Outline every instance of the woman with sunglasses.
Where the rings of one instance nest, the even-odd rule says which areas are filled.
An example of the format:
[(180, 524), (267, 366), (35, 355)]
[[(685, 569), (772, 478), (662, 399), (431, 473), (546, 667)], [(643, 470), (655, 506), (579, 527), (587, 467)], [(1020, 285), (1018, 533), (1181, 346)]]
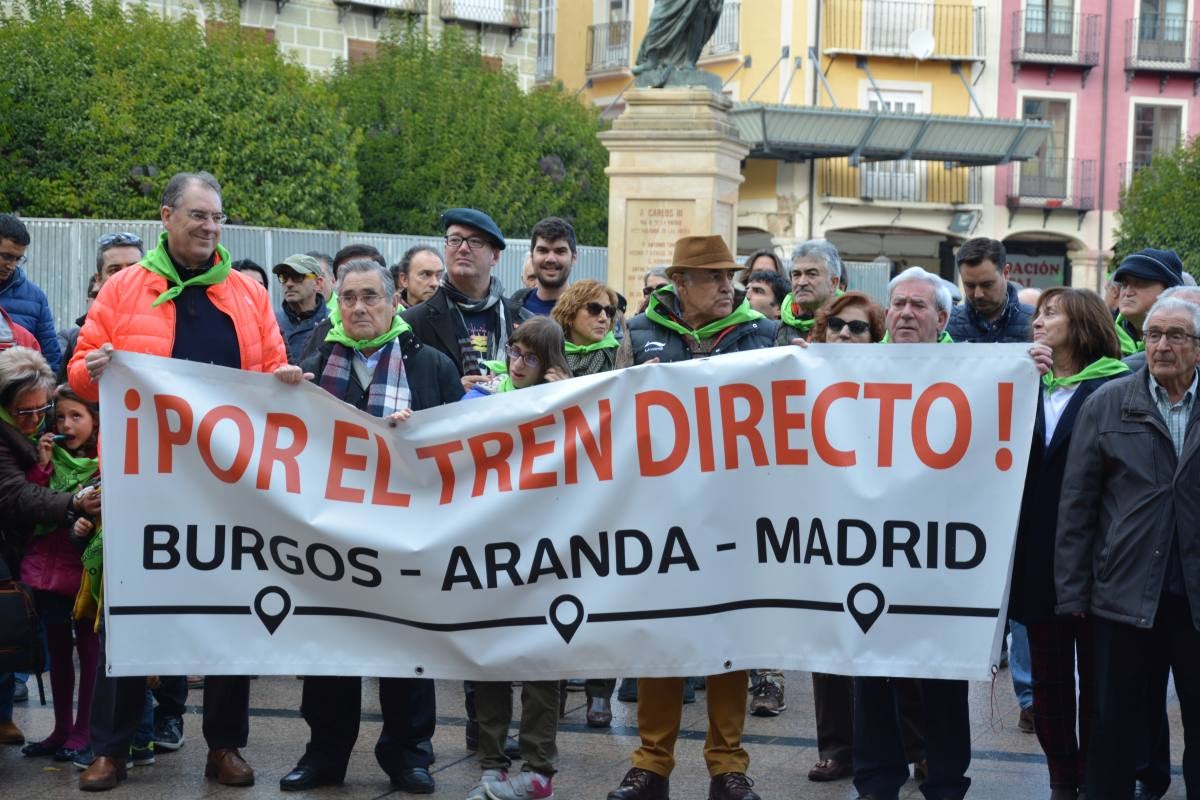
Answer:
[[(55, 386), (54, 375), (44, 358), (35, 350), (17, 346), (0, 353), (0, 546), (9, 574), (19, 576), (19, 561), (24, 541), (35, 526), (40, 524), (65, 525), (77, 514), (95, 515), (100, 511), (99, 493), (58, 491), (28, 481), (25, 474), (39, 462), (40, 451), (53, 445), (53, 433), (46, 433), (46, 417), (52, 409), (51, 396)], [(0, 744), (23, 744), (24, 736), (12, 720), (13, 673), (0, 674)]]
[(573, 378), (613, 370), (619, 344), (613, 332), (617, 311), (618, 299), (615, 291), (596, 280), (581, 280), (567, 288), (559, 298), (550, 316), (562, 327), (566, 360)]
[(827, 343), (877, 343), (881, 341), (885, 332), (884, 311), (869, 295), (858, 291), (848, 291), (832, 300), (829, 304), (818, 312), (815, 323), (813, 341)]

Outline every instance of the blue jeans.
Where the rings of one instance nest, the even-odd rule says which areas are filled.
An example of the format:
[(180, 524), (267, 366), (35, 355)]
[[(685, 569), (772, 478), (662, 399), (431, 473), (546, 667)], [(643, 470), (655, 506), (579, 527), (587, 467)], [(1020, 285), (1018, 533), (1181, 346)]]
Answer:
[(154, 719), (154, 709), (155, 705), (153, 693), (148, 687), (145, 692), (145, 703), (141, 720), (132, 738), (132, 746), (140, 748), (147, 748), (153, 742)]
[(1024, 625), (1014, 620), (1009, 620), (1009, 628), (1011, 632), (1011, 640), (1009, 650), (1009, 666), (1014, 692), (1017, 698), (1021, 709), (1026, 709), (1031, 707), (1033, 703), (1030, 650), (1027, 632)]

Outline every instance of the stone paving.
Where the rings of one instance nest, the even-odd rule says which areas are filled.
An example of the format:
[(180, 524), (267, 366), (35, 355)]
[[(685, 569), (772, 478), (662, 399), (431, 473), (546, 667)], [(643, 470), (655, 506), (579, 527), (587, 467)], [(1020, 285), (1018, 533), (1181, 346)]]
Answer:
[[(248, 789), (227, 788), (203, 779), (205, 750), (200, 731), (199, 707), (192, 705), (185, 719), (186, 746), (174, 753), (160, 753), (154, 766), (131, 768), (129, 780), (106, 796), (128, 800), (211, 797), (244, 800), (284, 797), (277, 784), (301, 755), (309, 732), (298, 712), (302, 683), (293, 677), (262, 677), (252, 682), (250, 743), (243, 753), (257, 772), (257, 785)], [(971, 686), (973, 758), (969, 774), (973, 782), (969, 797), (978, 800), (1043, 800), (1050, 797), (1045, 766), (1035, 737), (1017, 730), (1018, 709), (1006, 670), (994, 684), (976, 683)], [(748, 717), (745, 738), (751, 757), (750, 773), (763, 800), (852, 800), (856, 795), (849, 779), (825, 785), (808, 782), (806, 773), (817, 758), (811, 684), (808, 673), (788, 672), (786, 712), (775, 718)], [(570, 692), (559, 735), (560, 773), (554, 781), (557, 800), (602, 800), (628, 768), (630, 751), (636, 746), (636, 705), (614, 701), (614, 727), (604, 730), (586, 728), (584, 693)], [(479, 776), (478, 758), (465, 750), (461, 683), (438, 681), (439, 723), (434, 741), (437, 760), (433, 769), (438, 788), (435, 797), (462, 799)], [(364, 721), (344, 785), (285, 796), (335, 799), (407, 797), (392, 787), (374, 761), (372, 749), (380, 728), (376, 684), (364, 680)], [(17, 746), (0, 748), (0, 798), (30, 800), (84, 796), (77, 789), (77, 770), (71, 766), (23, 758)], [(696, 704), (685, 706), (672, 790), (674, 800), (706, 800), (708, 782), (701, 758), (705, 723), (704, 691), (699, 691)], [(39, 706), (31, 679), (31, 700), (15, 707), (14, 719), (29, 737), (44, 736), (52, 727), (52, 706)], [(1174, 777), (1167, 799), (1182, 800), (1185, 796), (1180, 770), (1182, 735), (1177, 699), (1170, 699)], [(902, 797), (921, 798), (916, 783), (910, 781)], [(188, 701), (198, 705), (202, 693), (193, 689)]]

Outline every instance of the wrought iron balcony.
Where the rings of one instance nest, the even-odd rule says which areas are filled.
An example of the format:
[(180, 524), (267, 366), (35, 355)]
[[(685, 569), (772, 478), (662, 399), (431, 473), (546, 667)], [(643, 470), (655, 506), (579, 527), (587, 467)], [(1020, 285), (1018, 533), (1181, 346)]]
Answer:
[(427, 0), (333, 0), (334, 4), (338, 9), (338, 18), (340, 23), (347, 12), (353, 7), (359, 7), (371, 10), (377, 28), (381, 17), (391, 12), (398, 12), (408, 14), (423, 14), (427, 12)]
[(538, 44), (535, 74), (535, 81), (539, 83), (548, 82), (554, 78), (555, 33), (540, 33), (538, 37)]
[(946, 168), (942, 162), (907, 160), (863, 163), (856, 167), (851, 166), (847, 158), (833, 158), (821, 160), (821, 195), (826, 198), (855, 199), (879, 203), (927, 203), (950, 206), (982, 204), (982, 173), (979, 167)]
[(475, 23), (517, 30), (529, 27), (530, 17), (526, 0), (441, 0), (440, 16), (443, 20)]
[(1069, 159), (1058, 155), (1054, 155), (997, 167), (997, 183), (1005, 188), (1007, 206), (1011, 209), (1024, 208), (1039, 208), (1049, 210), (1060, 208), (1088, 211), (1096, 207), (1096, 159)]
[(1200, 21), (1189, 21), (1182, 15), (1142, 14), (1139, 18), (1126, 20), (1126, 41), (1125, 64), (1128, 79), (1134, 72), (1158, 72), (1164, 82), (1171, 73), (1180, 73), (1192, 76), (1200, 75)]
[(740, 49), (740, 11), (741, 3), (726, 1), (722, 13), (714, 33), (701, 53), (701, 58), (716, 57), (738, 53)]
[(1012, 61), (1018, 71), (1023, 64), (1048, 65), (1052, 70), (1058, 67), (1080, 67), (1087, 70), (1099, 64), (1101, 17), (1097, 14), (1076, 14), (1052, 9), (1048, 14), (1044, 8), (1032, 7), (1012, 15)]
[(586, 72), (592, 74), (630, 69), (631, 63), (631, 22), (627, 20), (618, 22), (591, 25), (588, 29)]
[(985, 25), (986, 11), (985, 7), (962, 3), (947, 3), (930, 0), (823, 0), (821, 43), (823, 52), (911, 58), (916, 57), (910, 49), (910, 37), (914, 31), (925, 30), (932, 35), (933, 49), (927, 58), (939, 60), (983, 61), (986, 53)]

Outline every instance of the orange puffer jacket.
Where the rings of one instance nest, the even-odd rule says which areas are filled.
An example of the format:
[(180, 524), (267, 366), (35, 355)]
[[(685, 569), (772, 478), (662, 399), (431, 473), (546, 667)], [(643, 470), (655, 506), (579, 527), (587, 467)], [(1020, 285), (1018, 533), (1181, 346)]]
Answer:
[[(137, 265), (121, 271), (107, 280), (89, 310), (68, 368), (68, 379), (73, 389), (84, 399), (98, 402), (98, 385), (90, 379), (84, 360), (88, 352), (110, 342), (114, 349), (169, 357), (173, 351), (176, 314), (175, 304), (168, 301), (154, 308), (150, 305), (168, 288), (166, 279)], [(226, 279), (207, 288), (207, 294), (217, 308), (232, 319), (238, 340), (242, 369), (267, 373), (287, 364), (286, 351), (267, 292), (260, 284), (232, 270)]]

